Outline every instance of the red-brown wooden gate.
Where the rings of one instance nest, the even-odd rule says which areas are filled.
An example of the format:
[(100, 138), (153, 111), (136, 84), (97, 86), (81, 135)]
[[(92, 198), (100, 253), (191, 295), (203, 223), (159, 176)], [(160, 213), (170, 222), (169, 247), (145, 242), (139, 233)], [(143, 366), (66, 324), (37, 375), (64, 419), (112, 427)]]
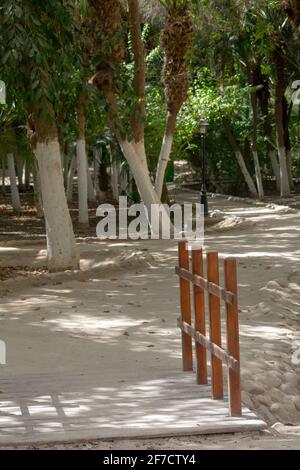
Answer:
[[(218, 400), (224, 398), (223, 374), (223, 363), (227, 365), (228, 371), (229, 411), (231, 416), (242, 416), (240, 377), (240, 358), (238, 304), (237, 271), (236, 259), (228, 258), (224, 260), (224, 269), (225, 287), (220, 287), (219, 264), (219, 257), (217, 252), (208, 252), (206, 257), (207, 263), (207, 278), (204, 277), (204, 263), (202, 250), (192, 250), (192, 271), (190, 271), (190, 259), (187, 242), (183, 241), (179, 243), (179, 266), (175, 267), (180, 280), (181, 317), (178, 321), (178, 325), (182, 332), (183, 371), (193, 371), (193, 361), (192, 338), (195, 342), (197, 374), (197, 384), (208, 384), (207, 350), (211, 352), (211, 368), (212, 398)], [(226, 327), (227, 349), (222, 348), (221, 317), (221, 300), (225, 301), (226, 309)], [(208, 294), (209, 318), (209, 337), (206, 333), (205, 290)], [(190, 285), (193, 286), (194, 320), (194, 328), (192, 324), (192, 315)]]

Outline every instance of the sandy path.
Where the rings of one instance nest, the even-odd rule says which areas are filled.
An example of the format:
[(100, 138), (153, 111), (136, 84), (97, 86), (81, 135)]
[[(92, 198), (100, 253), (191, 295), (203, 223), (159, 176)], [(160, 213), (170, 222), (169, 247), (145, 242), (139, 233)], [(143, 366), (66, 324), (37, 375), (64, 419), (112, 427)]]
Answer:
[[(180, 368), (180, 337), (175, 323), (179, 313), (178, 284), (174, 271), (177, 255), (175, 242), (144, 241), (136, 243), (81, 243), (83, 272), (58, 275), (39, 274), (0, 283), (0, 336), (7, 344), (7, 365), (1, 367), (1, 376), (8, 376), (21, 373), (90, 369), (109, 363), (112, 373), (120, 367), (138, 371), (144, 369), (150, 362), (158, 368)], [(300, 367), (292, 363), (300, 336), (299, 322), (300, 288), (299, 264), (300, 260), (299, 235), (300, 230), (299, 211), (290, 211), (284, 207), (249, 204), (235, 199), (216, 198), (211, 201), (211, 207), (227, 215), (227, 229), (213, 229), (206, 234), (206, 248), (219, 250), (222, 257), (233, 255), (239, 260), (240, 310), (243, 383), (243, 398), (246, 405), (253, 409), (271, 425), (277, 422), (295, 426), (277, 427), (282, 432), (293, 432), (275, 438), (269, 435), (175, 439), (145, 443), (140, 441), (130, 445), (142, 448), (209, 448), (223, 447), (230, 448), (259, 448), (300, 446), (296, 437), (300, 429)], [(14, 246), (0, 246), (0, 262), (1, 266), (28, 264), (43, 266), (45, 253), (42, 246), (18, 243)], [(133, 448), (121, 441), (116, 443), (101, 443), (99, 448)], [(193, 200), (193, 194), (179, 195), (182, 201)]]

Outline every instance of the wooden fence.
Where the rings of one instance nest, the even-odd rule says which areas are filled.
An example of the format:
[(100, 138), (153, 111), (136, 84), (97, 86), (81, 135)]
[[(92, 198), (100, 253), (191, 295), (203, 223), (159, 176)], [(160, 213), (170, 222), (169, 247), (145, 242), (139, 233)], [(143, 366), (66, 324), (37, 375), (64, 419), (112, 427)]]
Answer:
[[(223, 372), (223, 363), (227, 365), (228, 373), (229, 412), (231, 416), (241, 416), (242, 412), (241, 401), (240, 374), (240, 357), (237, 280), (237, 273), (236, 260), (231, 258), (225, 259), (224, 268), (225, 288), (220, 286), (219, 271), (219, 257), (217, 252), (207, 252), (207, 279), (204, 275), (203, 250), (192, 250), (192, 271), (190, 271), (190, 257), (186, 241), (179, 242), (179, 266), (175, 268), (180, 280), (181, 317), (178, 321), (178, 325), (182, 332), (183, 369), (187, 371), (193, 371), (193, 360), (192, 339), (194, 339), (196, 351), (197, 379), (197, 384), (208, 384), (207, 350), (211, 353), (211, 368), (212, 398), (218, 400), (224, 398)], [(221, 316), (221, 301), (225, 301), (226, 309), (226, 325), (227, 351), (222, 346)], [(208, 294), (209, 320), (209, 338), (206, 333), (205, 290)], [(193, 288), (194, 320), (194, 328), (192, 324), (192, 316), (190, 284)]]

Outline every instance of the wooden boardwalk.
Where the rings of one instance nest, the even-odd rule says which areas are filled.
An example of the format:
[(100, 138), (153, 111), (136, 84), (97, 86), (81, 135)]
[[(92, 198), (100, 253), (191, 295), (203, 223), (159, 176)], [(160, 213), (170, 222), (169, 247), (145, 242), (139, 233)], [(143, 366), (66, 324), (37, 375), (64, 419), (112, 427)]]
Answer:
[(229, 417), (227, 400), (215, 401), (211, 400), (211, 386), (196, 385), (194, 375), (189, 373), (164, 371), (150, 368), (139, 377), (135, 371), (104, 371), (99, 368), (97, 371), (19, 376), (15, 378), (0, 378), (0, 445), (92, 439), (150, 437), (252, 431), (265, 429), (267, 425), (247, 409), (243, 409), (243, 417), (235, 418)]

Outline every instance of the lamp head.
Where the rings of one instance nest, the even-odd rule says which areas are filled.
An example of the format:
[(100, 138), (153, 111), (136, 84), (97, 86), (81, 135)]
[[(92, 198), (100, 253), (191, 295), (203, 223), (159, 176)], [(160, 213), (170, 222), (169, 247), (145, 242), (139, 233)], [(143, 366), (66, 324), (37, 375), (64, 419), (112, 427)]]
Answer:
[(199, 128), (200, 132), (201, 135), (205, 135), (207, 132), (209, 124), (208, 123), (205, 119), (201, 119), (199, 124), (200, 124)]

